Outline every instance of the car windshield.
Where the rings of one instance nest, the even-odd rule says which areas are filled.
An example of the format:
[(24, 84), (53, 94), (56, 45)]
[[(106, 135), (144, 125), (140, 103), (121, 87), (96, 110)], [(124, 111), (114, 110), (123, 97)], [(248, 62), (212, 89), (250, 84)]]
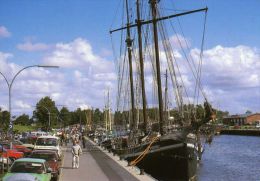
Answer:
[(45, 159), (46, 161), (55, 160), (56, 159), (56, 155), (52, 153), (32, 153), (30, 157), (33, 158)]
[(13, 144), (18, 145), (22, 145), (22, 142), (18, 140), (14, 141), (13, 140)]
[(36, 142), (36, 145), (43, 146), (57, 146), (57, 142), (58, 143), (57, 139), (53, 138), (38, 138)]
[(10, 171), (12, 173), (36, 173), (40, 174), (44, 172), (44, 167), (42, 163), (30, 162), (14, 162), (14, 163), (11, 168)]
[(36, 138), (24, 138), (19, 140), (24, 144), (35, 144), (36, 140)]

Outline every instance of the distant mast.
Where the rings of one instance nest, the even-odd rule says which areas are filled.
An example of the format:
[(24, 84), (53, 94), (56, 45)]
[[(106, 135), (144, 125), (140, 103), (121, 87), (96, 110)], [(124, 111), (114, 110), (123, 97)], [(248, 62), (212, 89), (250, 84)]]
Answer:
[(169, 110), (168, 105), (168, 72), (166, 68), (165, 79), (165, 97), (164, 102), (165, 100), (164, 105), (164, 107), (165, 115), (168, 122), (169, 117), (169, 113), (168, 108)]
[(132, 61), (132, 42), (130, 30), (130, 22), (128, 8), (128, 0), (126, 0), (126, 4), (127, 20), (127, 36), (126, 41), (128, 53), (129, 66), (129, 70), (130, 86), (131, 101), (132, 113), (132, 119), (130, 124), (130, 128), (131, 130), (136, 129), (135, 111), (134, 94), (133, 78)]
[(137, 8), (137, 21), (136, 19), (138, 34), (138, 38), (139, 52), (140, 70), (141, 84), (142, 96), (143, 114), (143, 130), (146, 135), (147, 133), (147, 120), (146, 105), (147, 105), (145, 89), (144, 72), (143, 54), (142, 51), (143, 51), (142, 44), (142, 34), (141, 30), (142, 23), (141, 25), (140, 9), (139, 0), (137, 0), (136, 4)]
[(159, 130), (161, 135), (163, 135), (164, 134), (163, 127), (164, 120), (163, 115), (163, 107), (162, 92), (161, 81), (160, 64), (159, 50), (158, 41), (157, 21), (157, 0), (150, 0), (152, 15), (152, 19), (154, 38), (155, 58), (156, 62), (156, 73), (157, 83), (158, 93), (159, 111)]

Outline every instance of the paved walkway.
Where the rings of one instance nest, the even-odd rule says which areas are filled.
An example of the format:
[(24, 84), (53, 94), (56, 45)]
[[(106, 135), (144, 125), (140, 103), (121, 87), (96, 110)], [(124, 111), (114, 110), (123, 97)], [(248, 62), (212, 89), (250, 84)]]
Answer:
[(138, 181), (138, 179), (128, 172), (123, 168), (119, 164), (97, 148), (89, 142), (87, 144), (87, 149), (83, 149), (83, 153), (80, 158), (80, 165), (79, 169), (72, 169), (72, 156), (70, 147), (64, 148), (64, 154), (63, 165), (61, 171), (60, 181)]

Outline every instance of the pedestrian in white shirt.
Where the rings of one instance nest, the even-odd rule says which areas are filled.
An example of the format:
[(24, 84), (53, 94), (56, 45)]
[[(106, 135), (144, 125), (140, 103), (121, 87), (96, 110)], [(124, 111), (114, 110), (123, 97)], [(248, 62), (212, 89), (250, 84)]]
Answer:
[(72, 151), (72, 157), (73, 155), (72, 163), (72, 167), (75, 168), (79, 168), (79, 156), (82, 154), (82, 150), (79, 144), (80, 143), (75, 141), (73, 142)]

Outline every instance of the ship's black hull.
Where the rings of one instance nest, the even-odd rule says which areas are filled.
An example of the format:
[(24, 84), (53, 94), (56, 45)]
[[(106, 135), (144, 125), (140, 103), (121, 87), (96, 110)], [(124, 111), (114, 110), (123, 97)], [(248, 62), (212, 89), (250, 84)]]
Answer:
[[(196, 180), (197, 162), (197, 153), (194, 147), (182, 141), (178, 141), (170, 138), (162, 139), (154, 143), (150, 150), (144, 157), (141, 161), (137, 163), (138, 167), (155, 178), (159, 180), (167, 181), (170, 180), (186, 181), (191, 180)], [(145, 149), (150, 144), (143, 144), (130, 149), (114, 150), (113, 151), (122, 156), (121, 157), (130, 162), (136, 159)]]

